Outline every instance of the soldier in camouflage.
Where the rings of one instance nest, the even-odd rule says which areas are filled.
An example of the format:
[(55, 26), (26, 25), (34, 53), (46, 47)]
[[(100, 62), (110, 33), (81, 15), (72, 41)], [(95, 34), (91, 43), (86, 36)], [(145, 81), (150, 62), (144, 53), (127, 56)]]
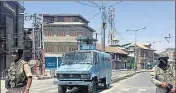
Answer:
[(6, 78), (5, 83), (6, 85), (5, 86), (7, 89), (7, 93), (29, 93), (29, 89), (31, 85), (32, 81), (32, 76), (31, 71), (29, 65), (25, 61), (21, 59), (23, 54), (23, 50), (21, 49), (13, 49), (11, 53), (12, 53), (12, 57), (14, 58), (14, 62), (12, 62), (9, 69), (8, 70), (8, 74)]
[(151, 73), (151, 80), (157, 87), (156, 89), (156, 93), (176, 93), (175, 84), (176, 81), (175, 76), (175, 67), (171, 64), (168, 63), (168, 58), (169, 60), (168, 54), (164, 52), (163, 52), (161, 53), (160, 54), (158, 59), (159, 63), (159, 64), (154, 67), (152, 72)]

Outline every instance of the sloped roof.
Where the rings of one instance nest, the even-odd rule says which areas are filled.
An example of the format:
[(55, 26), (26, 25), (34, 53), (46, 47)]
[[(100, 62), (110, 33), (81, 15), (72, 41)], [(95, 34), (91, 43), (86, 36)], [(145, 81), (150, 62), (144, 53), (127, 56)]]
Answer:
[[(128, 54), (126, 52), (122, 50), (118, 47), (116, 47), (106, 46), (105, 49), (106, 52), (109, 52), (123, 54)], [(99, 44), (97, 44), (96, 48), (98, 49), (96, 50), (101, 50), (101, 45)]]
[[(144, 49), (150, 49), (148, 48), (143, 44), (137, 43), (136, 46), (141, 48)], [(134, 46), (136, 44), (132, 43), (128, 46)]]

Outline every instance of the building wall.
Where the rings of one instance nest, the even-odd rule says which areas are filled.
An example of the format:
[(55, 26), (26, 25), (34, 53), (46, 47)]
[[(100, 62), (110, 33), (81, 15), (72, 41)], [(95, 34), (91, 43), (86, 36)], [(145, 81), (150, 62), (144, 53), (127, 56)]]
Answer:
[(52, 23), (55, 22), (79, 22), (83, 23), (88, 24), (85, 20), (78, 16), (44, 16), (44, 22)]
[[(139, 47), (137, 47), (137, 52), (136, 50), (137, 56), (137, 60), (136, 58), (137, 64), (137, 68), (140, 69), (142, 68), (143, 70), (144, 66), (143, 65), (148, 63), (149, 62), (153, 62), (153, 50), (147, 49), (143, 49)], [(128, 50), (129, 55), (130, 54), (134, 54), (135, 52), (134, 51), (134, 47), (129, 47)], [(148, 48), (150, 48), (149, 45)], [(145, 58), (144, 56), (145, 53)]]
[(45, 27), (44, 30), (44, 35), (48, 37), (57, 36), (64, 36), (69, 35), (75, 37), (80, 36), (78, 35), (87, 36), (93, 37), (93, 32), (92, 32), (88, 29), (82, 26), (72, 26), (74, 27), (66, 26), (59, 26), (55, 27), (57, 26), (53, 27), (54, 26), (51, 27), (47, 26), (49, 27)]
[(9, 66), (12, 61), (11, 55), (8, 54), (10, 53), (6, 53), (12, 48), (15, 47), (19, 47), (23, 48), (24, 47), (22, 43), (23, 35), (21, 34), (18, 35), (19, 32), (23, 32), (23, 28), (24, 24), (23, 26), (24, 21), (23, 16), (20, 16), (20, 13), (23, 12), (24, 12), (24, 8), (16, 1), (0, 1), (0, 37), (4, 37), (7, 39), (3, 42), (1, 42), (1, 46), (3, 46), (1, 52), (2, 50), (0, 57), (1, 58), (3, 59), (1, 60), (0, 61), (2, 65), (2, 67), (1, 67), (3, 70), (7, 68), (9, 68)]
[(44, 28), (44, 36), (45, 36), (44, 40), (45, 44), (44, 43), (45, 49), (45, 53), (62, 54), (66, 52), (75, 50), (79, 49), (77, 47), (76, 37), (80, 35), (87, 37), (93, 37), (93, 33), (92, 29), (88, 28), (88, 22), (83, 18), (78, 15), (76, 16), (67, 15), (63, 16), (59, 15), (54, 16), (44, 15), (43, 18), (44, 18), (44, 22), (48, 23), (63, 22), (67, 23), (74, 22), (84, 23), (85, 25), (80, 24), (72, 25), (66, 25), (68, 24), (60, 25), (55, 25), (49, 24), (51, 25), (45, 25)]
[(167, 49), (166, 50), (167, 54), (168, 52), (169, 57), (171, 60), (175, 60), (176, 56), (175, 48), (169, 48)]
[(62, 54), (69, 51), (77, 50), (77, 43), (69, 43), (57, 42), (59, 43), (51, 42), (45, 42), (45, 52), (47, 53), (51, 53), (58, 54), (56, 53)]

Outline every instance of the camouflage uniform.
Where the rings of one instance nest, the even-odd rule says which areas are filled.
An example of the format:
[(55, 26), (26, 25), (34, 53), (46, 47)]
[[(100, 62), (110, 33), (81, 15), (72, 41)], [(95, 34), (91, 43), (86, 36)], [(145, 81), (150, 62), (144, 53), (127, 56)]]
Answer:
[[(156, 65), (153, 69), (153, 71), (151, 73), (151, 81), (157, 86), (156, 91), (156, 93), (166, 93), (166, 89), (165, 89), (160, 86), (162, 83), (162, 82), (166, 82), (166, 83), (174, 85), (172, 86), (175, 87), (175, 81), (176, 83), (175, 74), (175, 68), (172, 64), (168, 64), (170, 65), (167, 65), (167, 69), (165, 70), (162, 69)], [(160, 58), (165, 56), (165, 57), (169, 56), (166, 54), (162, 54), (161, 53)]]
[(5, 82), (5, 86), (7, 89), (7, 93), (24, 93), (28, 78), (28, 76), (32, 76), (29, 65), (23, 60), (19, 59), (18, 61), (14, 62), (12, 62), (9, 69), (8, 68), (8, 72)]

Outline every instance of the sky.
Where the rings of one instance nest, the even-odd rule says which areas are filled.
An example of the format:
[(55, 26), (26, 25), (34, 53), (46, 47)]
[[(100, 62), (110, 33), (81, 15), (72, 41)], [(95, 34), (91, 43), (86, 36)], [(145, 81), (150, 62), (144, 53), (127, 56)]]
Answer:
[[(116, 34), (116, 39), (120, 40), (119, 44), (124, 44), (135, 41), (135, 37), (134, 32), (130, 32), (126, 31), (129, 29), (136, 30), (134, 29), (139, 29), (143, 27), (146, 27), (146, 29), (138, 31), (136, 36), (137, 38), (137, 43), (141, 43), (145, 44), (151, 42), (156, 42), (154, 45), (154, 49), (156, 49), (158, 53), (159, 52), (164, 51), (166, 48), (171, 47), (175, 48), (175, 5), (174, 1), (123, 1), (113, 6), (115, 9), (115, 23), (117, 31), (121, 34)], [(97, 34), (101, 32), (101, 16), (100, 11), (98, 8), (92, 7), (78, 3), (74, 1), (25, 1), (24, 3), (25, 11), (26, 13), (49, 14), (80, 14), (88, 20), (90, 21), (89, 26), (96, 30)], [(109, 6), (114, 4), (118, 2), (119, 1), (105, 1), (104, 4), (107, 10), (108, 10)], [(168, 43), (164, 37), (169, 35), (170, 33), (171, 35), (170, 44)], [(25, 27), (31, 27), (31, 23), (32, 22), (29, 21), (25, 22)], [(102, 1), (96, 1), (95, 3), (100, 6), (102, 5)], [(107, 38), (108, 30), (106, 30), (106, 46), (107, 44)], [(89, 5), (94, 5), (89, 2), (81, 2), (85, 3)], [(101, 42), (100, 40), (101, 36), (98, 36), (99, 41), (97, 42)]]

